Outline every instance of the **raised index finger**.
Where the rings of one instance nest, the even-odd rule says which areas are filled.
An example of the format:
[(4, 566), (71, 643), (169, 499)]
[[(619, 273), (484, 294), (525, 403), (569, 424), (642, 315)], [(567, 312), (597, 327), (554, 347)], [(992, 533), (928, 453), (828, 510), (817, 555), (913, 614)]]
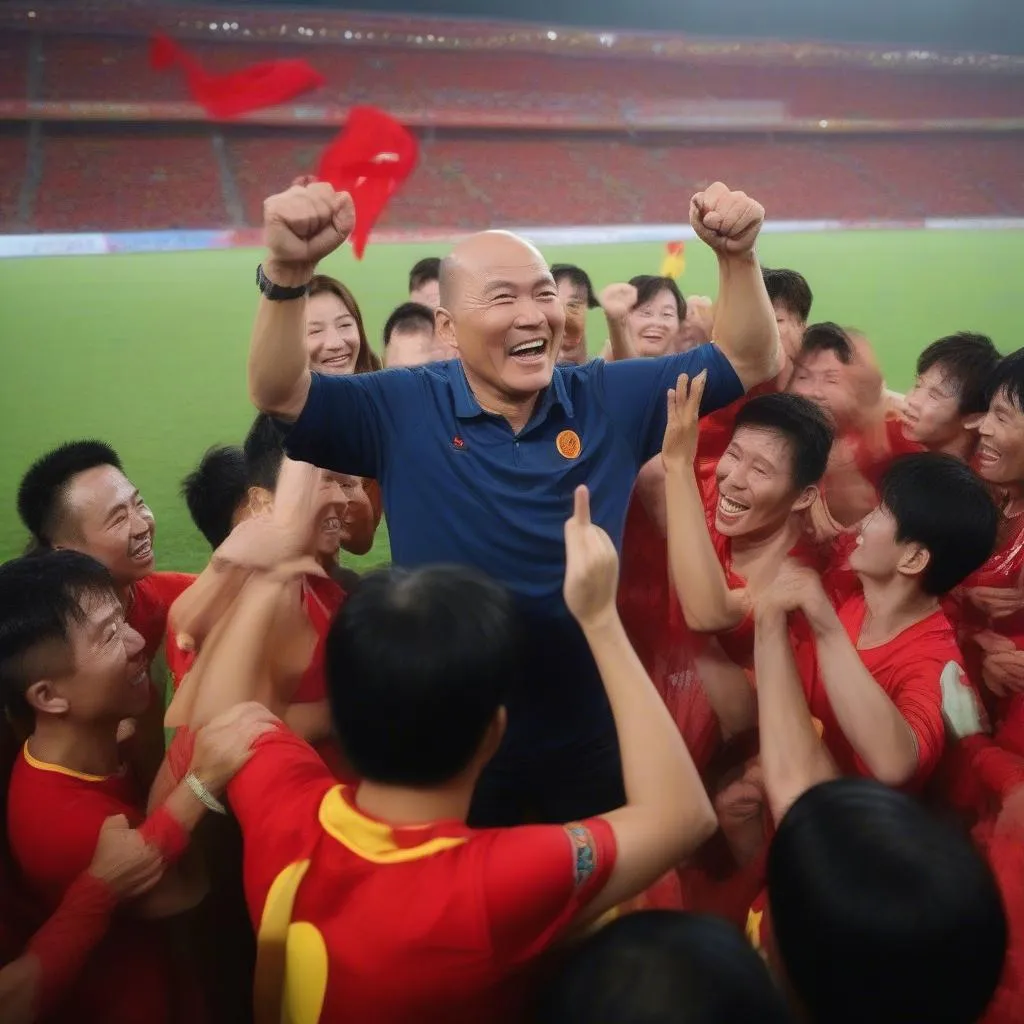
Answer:
[(589, 490), (585, 485), (581, 485), (576, 488), (574, 496), (574, 508), (573, 519), (579, 526), (585, 526), (591, 523)]

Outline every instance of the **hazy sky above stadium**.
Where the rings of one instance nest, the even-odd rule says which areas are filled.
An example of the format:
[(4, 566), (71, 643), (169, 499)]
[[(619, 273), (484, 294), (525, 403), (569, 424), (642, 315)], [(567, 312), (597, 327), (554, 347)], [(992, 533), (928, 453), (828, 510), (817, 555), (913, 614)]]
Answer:
[(486, 16), (566, 25), (682, 31), (703, 35), (898, 43), (913, 46), (1024, 53), (1024, 0), (629, 0), (443, 0), (367, 0), (352, 2), (333, 0), (269, 0), (276, 5), (383, 11), (404, 11), (465, 16)]

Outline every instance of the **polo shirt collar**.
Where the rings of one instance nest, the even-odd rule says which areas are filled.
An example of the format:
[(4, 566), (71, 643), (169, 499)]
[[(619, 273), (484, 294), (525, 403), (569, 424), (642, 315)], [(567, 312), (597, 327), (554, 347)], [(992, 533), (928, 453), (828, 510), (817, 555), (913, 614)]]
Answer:
[[(485, 413), (470, 388), (461, 361), (455, 359), (450, 378), (456, 416), (460, 419), (472, 419)], [(557, 403), (562, 407), (567, 417), (574, 417), (574, 407), (566, 389), (564, 378), (561, 368), (557, 366), (553, 370), (552, 383), (542, 394), (531, 418), (531, 422), (545, 418), (553, 405)]]

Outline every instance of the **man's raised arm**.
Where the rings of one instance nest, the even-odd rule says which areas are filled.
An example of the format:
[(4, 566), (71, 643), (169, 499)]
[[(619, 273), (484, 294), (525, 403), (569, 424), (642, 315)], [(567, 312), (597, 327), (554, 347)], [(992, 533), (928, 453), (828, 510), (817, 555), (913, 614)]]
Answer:
[(742, 192), (731, 192), (726, 185), (717, 182), (691, 199), (690, 221), (697, 235), (716, 252), (719, 264), (719, 288), (713, 340), (727, 357), (746, 390), (778, 375), (782, 367), (782, 350), (773, 309), (766, 290), (754, 246), (764, 220), (764, 207)]
[(261, 411), (291, 422), (298, 418), (306, 402), (311, 380), (305, 341), (305, 289), (316, 270), (318, 262), (345, 242), (354, 225), (354, 209), (348, 193), (336, 193), (329, 183), (317, 182), (307, 185), (298, 184), (264, 201), (264, 229), (267, 254), (263, 262), (260, 286), (262, 292), (251, 341), (248, 366), (249, 397)]

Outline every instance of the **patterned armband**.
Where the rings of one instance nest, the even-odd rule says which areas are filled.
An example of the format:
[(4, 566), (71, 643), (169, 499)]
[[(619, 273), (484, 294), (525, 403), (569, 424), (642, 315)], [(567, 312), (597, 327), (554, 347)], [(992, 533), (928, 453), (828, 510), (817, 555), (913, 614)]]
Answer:
[(576, 888), (582, 887), (590, 879), (597, 867), (597, 852), (593, 836), (589, 829), (579, 823), (572, 823), (565, 826), (565, 830), (569, 837), (572, 844), (575, 856), (574, 873), (574, 884)]

